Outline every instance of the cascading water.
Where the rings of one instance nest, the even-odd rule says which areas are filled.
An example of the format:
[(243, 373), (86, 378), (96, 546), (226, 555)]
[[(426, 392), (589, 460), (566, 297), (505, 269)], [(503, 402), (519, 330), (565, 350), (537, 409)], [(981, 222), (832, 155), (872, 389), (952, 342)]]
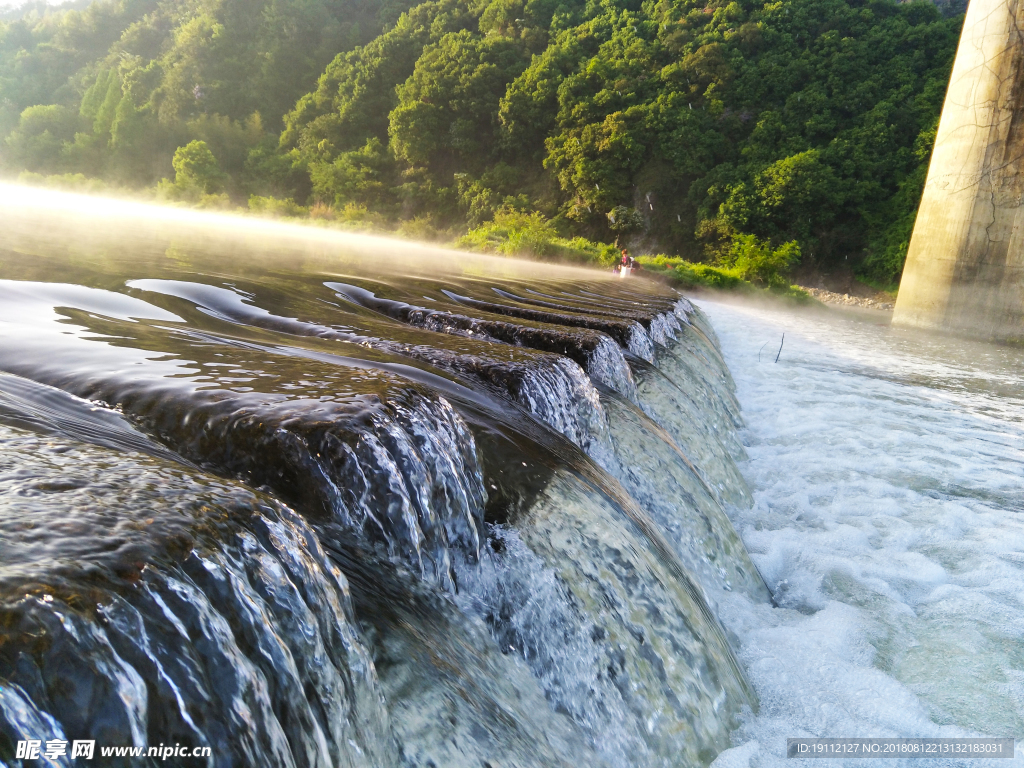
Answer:
[[(99, 747), (208, 747), (210, 765), (355, 766), (701, 766), (730, 745), (729, 734), (758, 704), (715, 613), (721, 596), (737, 592), (757, 604), (770, 598), (722, 506), (750, 496), (734, 462), (743, 456), (731, 380), (700, 310), (654, 283), (614, 281), (595, 272), (434, 251), (401, 243), (156, 209), (29, 192), (0, 186), (5, 243), (0, 248), (0, 718), (0, 765), (27, 765), (14, 746), (26, 740), (95, 740)], [(156, 758), (106, 757), (107, 764), (155, 764)], [(52, 764), (88, 764), (66, 754)]]
[(146, 747), (162, 742), (210, 748), (216, 764), (335, 765), (398, 764), (374, 667), (355, 626), (344, 576), (326, 557), (310, 527), (290, 510), (235, 483), (136, 452), (125, 452), (0, 426), (3, 516), (2, 621), (5, 642), (0, 649), (5, 701), (0, 716), (7, 750), (13, 739), (95, 738), (105, 743)]

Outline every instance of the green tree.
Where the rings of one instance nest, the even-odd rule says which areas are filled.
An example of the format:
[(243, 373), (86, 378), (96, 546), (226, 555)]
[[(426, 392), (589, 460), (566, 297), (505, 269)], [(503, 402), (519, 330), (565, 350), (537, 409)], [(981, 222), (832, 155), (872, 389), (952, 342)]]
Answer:
[(642, 229), (644, 222), (642, 215), (636, 209), (621, 205), (613, 207), (608, 213), (607, 217), (609, 221), (609, 229), (617, 235), (623, 235), (638, 231)]
[(175, 177), (173, 183), (166, 179), (161, 183), (161, 189), (172, 198), (197, 201), (208, 195), (215, 195), (223, 191), (224, 176), (213, 154), (204, 141), (194, 140), (176, 150), (172, 162)]
[(436, 43), (425, 48), (408, 80), (396, 89), (400, 104), (389, 115), (389, 136), (395, 156), (411, 165), (427, 166), (440, 173), (477, 169), (493, 155), (498, 126), (496, 118), (500, 98), (509, 82), (521, 72), (529, 62), (528, 53), (524, 46), (511, 39), (495, 35), (482, 38), (467, 30), (446, 34)]
[(377, 211), (384, 211), (396, 203), (391, 181), (394, 177), (394, 164), (379, 140), (372, 137), (361, 150), (343, 153), (330, 162), (323, 161), (312, 164), (309, 170), (315, 199), (342, 208), (349, 204), (358, 204), (369, 207)]
[(60, 170), (66, 146), (72, 140), (80, 124), (77, 111), (61, 105), (37, 105), (22, 110), (17, 126), (5, 140), (5, 163), (9, 168), (37, 172), (55, 173)]

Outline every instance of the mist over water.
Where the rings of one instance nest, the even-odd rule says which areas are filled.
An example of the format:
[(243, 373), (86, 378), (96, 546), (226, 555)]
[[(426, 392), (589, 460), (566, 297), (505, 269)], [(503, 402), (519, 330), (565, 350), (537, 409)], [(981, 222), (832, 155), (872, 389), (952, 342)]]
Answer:
[(24, 739), (96, 739), (99, 745), (209, 747), (215, 765), (404, 766), (705, 766), (729, 745), (729, 732), (759, 705), (716, 612), (719, 596), (737, 593), (767, 605), (769, 594), (726, 514), (725, 505), (750, 501), (736, 462), (744, 456), (731, 380), (700, 311), (665, 287), (592, 271), (450, 252), (402, 241), (0, 186), (0, 504), (0, 761), (16, 765), (15, 744)]
[(889, 330), (884, 315), (792, 312), (689, 301), (660, 285), (581, 269), (458, 253), (401, 241), (0, 185), (0, 581), (0, 765), (13, 766), (19, 739), (96, 739), (99, 745), (209, 747), (213, 766), (708, 766), (757, 768), (782, 761), (787, 736), (1016, 736), (1024, 731), (1024, 659), (1022, 653), (1024, 391), (1017, 350)]
[[(761, 702), (761, 711), (731, 736), (737, 748), (720, 756), (720, 766), (782, 765), (786, 737), (887, 737), (1022, 736), (1024, 727), (1024, 390), (1021, 373), (1024, 357), (1018, 349), (889, 328), (887, 314), (768, 310), (706, 301), (701, 303), (719, 337), (724, 355), (735, 378), (746, 424), (741, 433), (750, 459), (739, 464), (753, 491), (752, 507), (730, 507), (730, 515), (780, 608), (750, 603), (741, 597), (727, 596), (719, 603), (724, 623), (740, 640), (738, 652)], [(786, 338), (778, 363), (773, 363), (783, 332)]]

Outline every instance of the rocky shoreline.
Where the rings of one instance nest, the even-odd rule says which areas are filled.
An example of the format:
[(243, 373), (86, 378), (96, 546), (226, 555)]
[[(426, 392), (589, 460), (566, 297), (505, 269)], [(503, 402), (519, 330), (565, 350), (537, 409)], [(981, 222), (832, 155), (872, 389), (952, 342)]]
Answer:
[(823, 303), (850, 306), (889, 311), (894, 310), (894, 303), (867, 298), (861, 298), (845, 294), (836, 293), (828, 290), (799, 286), (813, 297)]

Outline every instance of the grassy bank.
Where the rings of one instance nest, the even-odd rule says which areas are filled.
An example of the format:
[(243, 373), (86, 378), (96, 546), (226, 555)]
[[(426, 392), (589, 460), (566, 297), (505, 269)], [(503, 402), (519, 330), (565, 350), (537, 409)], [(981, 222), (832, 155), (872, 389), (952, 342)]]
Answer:
[[(751, 236), (740, 236), (720, 251), (718, 264), (693, 263), (680, 257), (663, 255), (638, 255), (636, 260), (647, 275), (682, 289), (698, 288), (751, 294), (768, 293), (801, 301), (810, 301), (810, 294), (785, 280), (785, 271), (799, 259), (799, 247), (793, 242), (776, 247)], [(560, 235), (556, 224), (535, 213), (504, 211), (496, 214), (494, 220), (472, 230), (458, 239), (454, 246), (463, 249), (502, 255), (560, 261), (611, 269), (621, 256), (616, 245), (591, 241), (581, 237), (568, 238)]]
[[(150, 201), (184, 207), (238, 212), (348, 231), (394, 235), (447, 245), (458, 249), (505, 256), (575, 264), (610, 270), (621, 259), (617, 245), (561, 235), (558, 222), (549, 220), (539, 213), (510, 210), (498, 211), (492, 220), (459, 236), (449, 230), (438, 230), (428, 221), (415, 219), (403, 223), (397, 230), (385, 219), (362, 206), (351, 204), (338, 209), (325, 205), (302, 206), (289, 199), (251, 196), (245, 209), (232, 204), (226, 195), (206, 193), (188, 195), (169, 184), (141, 196)], [(646, 276), (685, 290), (702, 289), (751, 294), (768, 293), (803, 301), (811, 298), (806, 291), (788, 283), (783, 274), (799, 257), (799, 248), (793, 242), (774, 249), (769, 243), (747, 236), (737, 238), (728, 248), (720, 249), (718, 264), (695, 263), (676, 256), (639, 254), (636, 258)], [(18, 182), (66, 191), (139, 198), (138, 192), (109, 186), (80, 174), (49, 175), (21, 173)]]

